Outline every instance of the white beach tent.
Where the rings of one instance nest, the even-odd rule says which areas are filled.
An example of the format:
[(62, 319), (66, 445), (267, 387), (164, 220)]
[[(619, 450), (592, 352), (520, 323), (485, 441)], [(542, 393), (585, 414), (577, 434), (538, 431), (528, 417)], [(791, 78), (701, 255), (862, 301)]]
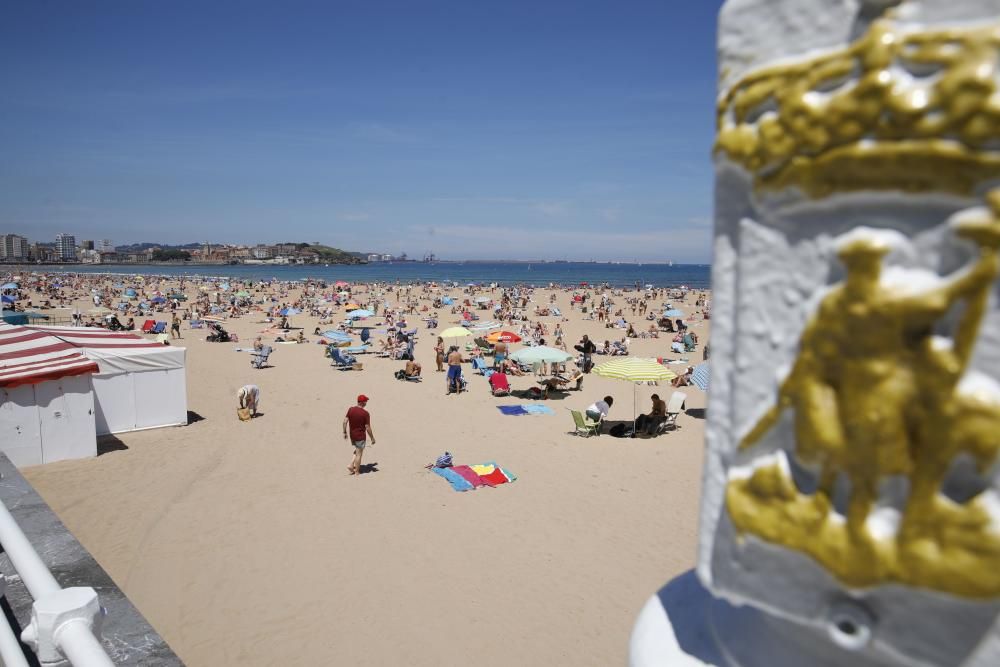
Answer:
[(53, 335), (73, 346), (86, 357), (99, 365), (99, 372), (92, 377), (97, 436), (187, 423), (185, 349), (153, 342), (129, 333), (117, 333), (97, 328), (75, 327), (31, 327), (37, 331)]
[(98, 370), (98, 365), (83, 355), (72, 345), (50, 335), (24, 327), (0, 323), (0, 448), (16, 466), (20, 467), (68, 459), (96, 456), (95, 409), (91, 378)]

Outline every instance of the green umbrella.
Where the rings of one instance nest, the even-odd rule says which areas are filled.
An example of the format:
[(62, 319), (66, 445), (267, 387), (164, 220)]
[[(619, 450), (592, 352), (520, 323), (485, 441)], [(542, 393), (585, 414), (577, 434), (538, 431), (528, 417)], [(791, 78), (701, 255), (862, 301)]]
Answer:
[(564, 363), (574, 358), (573, 355), (561, 350), (545, 346), (537, 346), (523, 348), (512, 353), (510, 356), (514, 361), (528, 365), (532, 365), (536, 363)]

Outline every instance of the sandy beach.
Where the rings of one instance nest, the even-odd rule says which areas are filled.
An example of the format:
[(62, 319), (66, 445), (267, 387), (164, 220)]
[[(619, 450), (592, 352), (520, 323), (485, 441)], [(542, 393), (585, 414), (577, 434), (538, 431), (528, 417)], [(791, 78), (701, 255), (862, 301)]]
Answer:
[[(634, 391), (640, 412), (648, 411), (652, 392), (667, 400), (673, 390), (667, 382), (647, 387), (587, 374), (582, 390), (556, 394), (544, 402), (491, 396), (486, 381), (464, 365), (470, 392), (446, 396), (444, 373), (434, 372), (435, 332), (457, 324), (461, 316), (440, 307), (438, 329), (425, 329), (422, 312), (407, 316), (408, 328), (418, 328), (416, 359), (424, 366), (422, 383), (394, 379), (404, 362), (364, 354), (361, 372), (332, 369), (313, 332), (320, 318), (303, 313), (289, 319), (306, 334), (308, 344), (276, 344), (260, 311), (225, 320), (224, 327), (239, 336), (239, 343), (210, 343), (185, 321), (177, 344), (187, 348), (188, 426), (123, 434), (102, 440), (99, 457), (28, 468), (22, 472), (188, 665), (408, 664), (553, 665), (622, 665), (631, 627), (645, 599), (672, 577), (694, 565), (701, 472), (705, 395), (691, 385), (679, 429), (653, 438), (575, 437), (568, 408), (582, 410), (605, 394), (616, 397), (609, 421), (632, 420)], [(573, 290), (535, 289), (526, 310), (531, 323), (561, 324), (570, 350), (585, 332), (598, 343), (625, 335), (569, 307)], [(496, 461), (519, 477), (513, 484), (460, 493), (423, 467), (448, 450), (458, 465)], [(667, 301), (682, 310), (701, 341), (695, 353), (670, 353), (671, 334), (630, 340), (630, 356), (701, 361), (709, 330), (691, 291), (682, 302), (659, 291), (648, 303), (654, 313)], [(341, 433), (342, 418), (359, 393), (367, 394), (377, 444), (364, 454), (374, 470), (353, 478), (346, 471), (353, 450)], [(237, 389), (248, 382), (261, 387), (260, 417), (241, 423), (235, 415)], [(268, 369), (251, 369), (247, 348), (258, 334), (274, 348)], [(535, 402), (553, 408), (554, 415), (504, 416), (495, 406)], [(552, 294), (563, 317), (532, 315), (534, 305), (549, 306)], [(645, 292), (607, 290), (617, 308)], [(458, 298), (499, 297), (500, 289), (465, 294), (458, 287), (449, 292)], [(651, 324), (625, 307), (624, 317), (642, 332)], [(514, 390), (535, 386), (537, 377), (510, 377)], [(82, 292), (70, 307), (85, 311), (94, 306)], [(438, 293), (414, 291), (412, 297), (427, 306)], [(301, 292), (292, 288), (279, 301), (294, 303)], [(358, 288), (351, 296), (367, 300), (371, 293)], [(154, 286), (168, 293), (177, 283), (164, 283)], [(605, 290), (576, 290), (600, 297)]]

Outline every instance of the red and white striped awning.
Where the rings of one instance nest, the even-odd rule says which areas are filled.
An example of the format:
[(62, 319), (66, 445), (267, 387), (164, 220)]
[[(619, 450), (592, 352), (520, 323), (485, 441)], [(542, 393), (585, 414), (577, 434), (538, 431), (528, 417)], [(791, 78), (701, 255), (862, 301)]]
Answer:
[(141, 337), (127, 332), (112, 332), (101, 328), (91, 327), (60, 327), (28, 326), (32, 330), (54, 336), (75, 347), (82, 348), (139, 348), (143, 347), (162, 348), (162, 344)]
[(0, 323), (0, 387), (13, 387), (29, 384), (35, 384), (68, 376), (96, 373), (99, 369), (98, 364), (85, 356), (73, 345), (45, 332), (21, 326)]

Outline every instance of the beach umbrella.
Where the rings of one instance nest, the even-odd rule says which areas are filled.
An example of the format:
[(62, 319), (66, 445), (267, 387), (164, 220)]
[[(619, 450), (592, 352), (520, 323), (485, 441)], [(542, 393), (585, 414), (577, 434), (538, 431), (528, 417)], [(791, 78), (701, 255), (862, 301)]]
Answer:
[(507, 331), (498, 331), (487, 335), (487, 341), (494, 344), (498, 342), (512, 343), (521, 342), (522, 338), (516, 333)]
[(442, 298), (442, 304), (445, 305), (452, 305), (454, 302), (453, 298), (449, 296), (446, 296)]
[(599, 376), (626, 381), (633, 383), (633, 423), (636, 418), (636, 395), (635, 384), (641, 382), (670, 380), (676, 377), (676, 373), (666, 368), (654, 359), (631, 357), (623, 357), (608, 361), (595, 367), (592, 372)]
[(708, 391), (709, 387), (710, 372), (709, 371), (709, 363), (705, 362), (695, 367), (690, 379), (692, 384), (696, 386), (703, 391)]
[(1, 289), (18, 289), (19, 287), (20, 286), (16, 283), (11, 282), (3, 284), (0, 288)]
[(334, 283), (335, 288), (336, 287), (343, 287), (350, 286), (348, 282), (341, 280), (339, 280)]
[(240, 291), (236, 293), (236, 296), (243, 298), (248, 298), (251, 296), (249, 292), (245, 290), (240, 290)]
[(519, 349), (510, 355), (513, 360), (523, 364), (532, 365), (536, 363), (564, 363), (574, 358), (572, 355), (565, 351), (545, 346), (536, 346)]
[(345, 305), (345, 307), (349, 311), (355, 310), (360, 308), (360, 305), (355, 303), (349, 303)]
[(151, 299), (151, 303), (164, 303), (168, 300), (165, 297), (161, 296), (156, 296)]
[(135, 289), (129, 288), (125, 290), (125, 296), (130, 297), (136, 297), (137, 293)]
[(7, 303), (11, 304), (15, 303), (15, 301), (14, 297), (6, 295), (3, 295), (0, 299), (3, 303)]
[(279, 314), (285, 317), (300, 314), (301, 310), (291, 307), (286, 307), (286, 308), (279, 310)]
[(371, 311), (366, 309), (357, 309), (351, 311), (347, 313), (347, 317), (351, 319), (359, 319), (371, 317), (375, 314)]
[(456, 338), (472, 336), (472, 333), (467, 329), (463, 327), (451, 327), (439, 333), (442, 338)]

